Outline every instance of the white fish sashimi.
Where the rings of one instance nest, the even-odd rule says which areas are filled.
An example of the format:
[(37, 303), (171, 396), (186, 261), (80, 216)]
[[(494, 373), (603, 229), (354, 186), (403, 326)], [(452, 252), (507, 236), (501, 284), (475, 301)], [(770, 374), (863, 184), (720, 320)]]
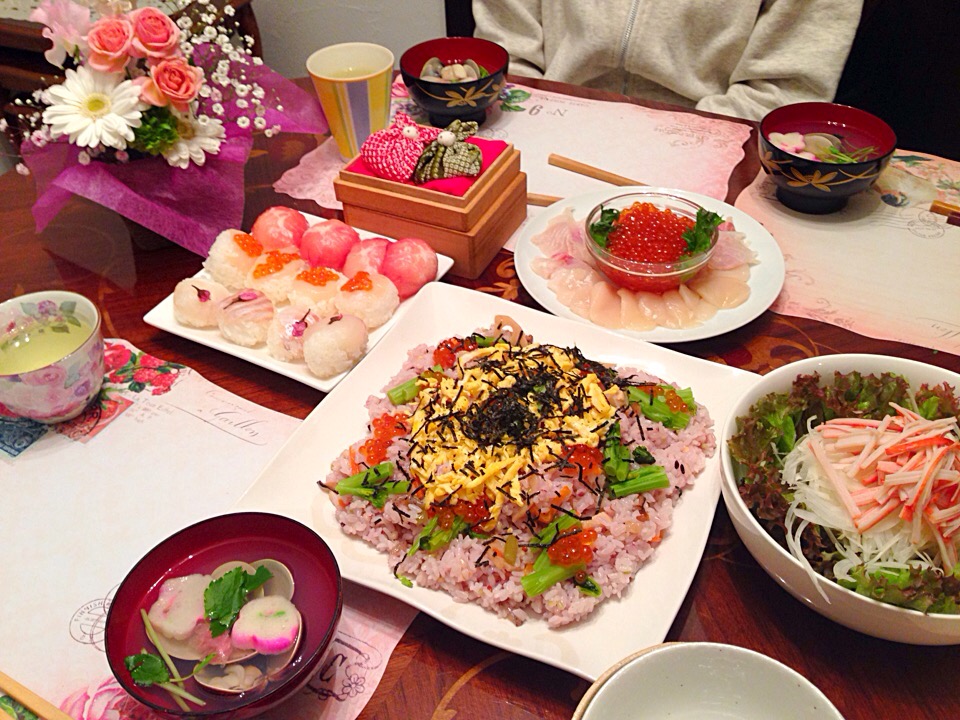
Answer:
[(647, 331), (655, 329), (658, 326), (655, 320), (641, 310), (636, 293), (625, 288), (622, 288), (617, 291), (621, 298), (621, 316), (620, 327), (630, 330), (639, 331)]
[(547, 284), (548, 288), (557, 295), (558, 300), (577, 314), (583, 317), (589, 317), (589, 309), (592, 286), (601, 281), (600, 275), (591, 268), (582, 264), (573, 264), (560, 268), (552, 274)]
[(582, 224), (574, 218), (572, 208), (566, 208), (563, 212), (550, 219), (543, 231), (532, 238), (531, 242), (540, 249), (543, 254), (548, 257), (560, 254), (572, 256), (589, 263), (590, 259), (589, 253), (584, 245), (585, 236)]
[(743, 232), (729, 231), (720, 231), (715, 249), (708, 263), (708, 267), (718, 269), (730, 269), (742, 265), (756, 264), (757, 260), (757, 253), (746, 245), (746, 236)]

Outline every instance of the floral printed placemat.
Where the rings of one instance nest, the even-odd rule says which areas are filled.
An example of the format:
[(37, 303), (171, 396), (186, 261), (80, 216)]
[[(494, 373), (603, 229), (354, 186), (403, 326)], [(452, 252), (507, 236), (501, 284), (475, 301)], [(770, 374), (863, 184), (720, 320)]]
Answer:
[(960, 206), (960, 163), (927, 154), (898, 150), (872, 190), (853, 196), (843, 210), (829, 215), (807, 215), (787, 209), (776, 199), (774, 185), (763, 172), (739, 196), (735, 205), (764, 224), (779, 243), (787, 267), (783, 290), (771, 309), (776, 312), (827, 322), (870, 337), (892, 340), (960, 354), (960, 294), (957, 290), (957, 279), (960, 275), (960, 228), (946, 223), (945, 218), (928, 210), (935, 199)]
[[(549, 165), (546, 159), (553, 152), (650, 185), (682, 189), (724, 199), (731, 171), (744, 156), (742, 145), (750, 135), (749, 125), (682, 112), (656, 110), (628, 103), (590, 100), (508, 83), (477, 136), (511, 142), (520, 152), (529, 192), (568, 198), (611, 186), (606, 183)], [(326, 142), (302, 158), (300, 164), (283, 175), (273, 187), (298, 199), (311, 199), (326, 208), (341, 209), (341, 203), (335, 198), (332, 182), (344, 165), (333, 142)], [(392, 112), (402, 110), (426, 125), (426, 117), (410, 99), (401, 78), (393, 84)]]
[[(0, 406), (0, 494), (3, 498), (3, 520), (0, 524), (0, 563), (4, 576), (4, 612), (23, 621), (0, 623), (0, 667), (17, 681), (56, 704), (76, 720), (141, 719), (154, 717), (122, 691), (110, 674), (103, 648), (104, 623), (113, 593), (129, 569), (155, 544), (178, 530), (204, 518), (228, 512), (300, 421), (230, 394), (185, 366), (147, 355), (123, 340), (106, 340), (104, 384), (98, 399), (77, 419), (53, 427), (14, 417)], [(417, 612), (396, 601), (350, 587), (330, 662), (303, 693), (274, 718), (356, 718), (378, 684), (391, 653)], [(0, 715), (31, 720), (31, 714), (0, 692)]]

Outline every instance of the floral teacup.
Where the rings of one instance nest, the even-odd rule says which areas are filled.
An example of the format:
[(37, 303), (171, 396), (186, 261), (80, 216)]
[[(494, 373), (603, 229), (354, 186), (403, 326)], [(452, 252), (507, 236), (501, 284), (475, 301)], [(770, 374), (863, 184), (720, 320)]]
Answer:
[(66, 291), (41, 291), (12, 298), (0, 304), (0, 404), (13, 414), (45, 423), (61, 422), (79, 415), (100, 390), (104, 372), (104, 350), (100, 314), (96, 306), (84, 296)]

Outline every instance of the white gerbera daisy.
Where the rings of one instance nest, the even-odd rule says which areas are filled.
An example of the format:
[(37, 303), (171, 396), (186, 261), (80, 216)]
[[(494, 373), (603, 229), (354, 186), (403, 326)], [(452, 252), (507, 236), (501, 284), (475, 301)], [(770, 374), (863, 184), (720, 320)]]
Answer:
[(130, 80), (120, 81), (119, 77), (89, 69), (82, 65), (75, 69), (67, 69), (64, 83), (49, 88), (45, 93), (50, 106), (43, 111), (43, 122), (48, 125), (54, 138), (67, 135), (70, 141), (80, 147), (94, 147), (101, 145), (123, 150), (134, 137), (134, 129), (141, 125), (140, 89)]
[(169, 165), (185, 169), (191, 161), (199, 166), (203, 166), (207, 154), (217, 154), (222, 141), (225, 137), (225, 132), (222, 122), (214, 118), (204, 117), (202, 122), (191, 115), (176, 113), (177, 121), (177, 128), (179, 137), (163, 154)]

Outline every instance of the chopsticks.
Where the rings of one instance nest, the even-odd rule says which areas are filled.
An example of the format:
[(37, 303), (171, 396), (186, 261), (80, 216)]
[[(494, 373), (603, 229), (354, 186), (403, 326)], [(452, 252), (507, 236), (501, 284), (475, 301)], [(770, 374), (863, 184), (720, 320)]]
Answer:
[[(548, 157), (548, 164), (563, 169), (619, 186), (638, 186), (646, 184), (630, 178), (613, 173), (570, 158), (551, 153)], [(527, 205), (547, 206), (562, 199), (556, 196), (534, 193), (527, 193)]]
[(24, 706), (43, 720), (72, 720), (68, 715), (46, 700), (25, 687), (2, 672), (0, 672), (0, 690)]
[(563, 198), (557, 196), (535, 193), (527, 193), (527, 204), (530, 205), (545, 207), (551, 205), (556, 202), (563, 199)]
[(945, 216), (948, 224), (960, 226), (960, 206), (959, 206), (937, 200), (932, 202), (929, 210), (931, 212)]
[(612, 184), (620, 186), (645, 185), (644, 183), (619, 175), (610, 172), (566, 157), (555, 154), (550, 154), (548, 158), (548, 164)]

